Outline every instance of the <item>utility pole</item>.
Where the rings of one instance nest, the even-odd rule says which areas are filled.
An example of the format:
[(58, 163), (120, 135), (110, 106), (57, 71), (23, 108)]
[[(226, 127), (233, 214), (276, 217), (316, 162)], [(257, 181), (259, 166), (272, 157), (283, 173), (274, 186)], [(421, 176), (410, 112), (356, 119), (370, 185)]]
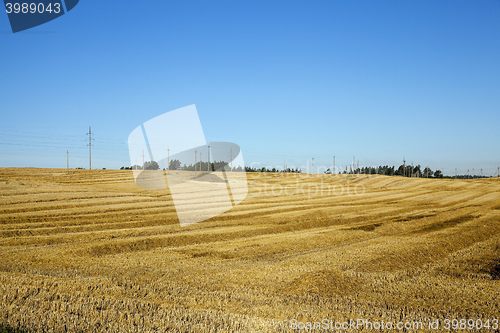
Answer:
[(91, 141), (91, 128), (89, 125), (89, 134), (88, 132), (89, 136), (89, 170), (91, 170), (91, 144), (92, 146)]
[(67, 151), (67, 171), (69, 174), (69, 151)]
[(196, 168), (197, 162), (197, 152), (195, 149), (195, 161), (194, 165), (195, 173), (195, 177), (197, 174), (197, 166)]
[(336, 165), (335, 160), (335, 156), (333, 156), (333, 167), (332, 174), (336, 174), (336, 170), (335, 163)]
[(142, 150), (142, 170), (144, 170), (144, 162), (145, 164), (144, 159), (144, 150)]
[(355, 163), (355, 156), (353, 156), (352, 172), (354, 175)]
[(207, 157), (208, 161), (208, 166), (207, 170), (208, 168), (208, 173), (210, 173), (210, 146), (206, 146), (208, 147), (208, 159)]
[(89, 136), (89, 145), (88, 143), (89, 149), (89, 171), (91, 168), (91, 154), (92, 140), (93, 140), (91, 136), (92, 136), (91, 128), (89, 125), (89, 132), (87, 133)]
[(473, 167), (472, 171), (473, 175), (473, 180), (475, 177), (475, 172)]
[(455, 168), (455, 179), (457, 179), (457, 168)]
[(314, 178), (314, 158), (312, 158), (312, 175)]
[(200, 151), (199, 155), (200, 159), (199, 157), (200, 163), (200, 169), (199, 167), (200, 171), (200, 175), (202, 171), (202, 157), (201, 159), (202, 154)]
[(358, 176), (360, 171), (359, 168), (359, 159), (357, 162), (357, 168)]
[(500, 177), (500, 167), (498, 167), (497, 170), (497, 178)]
[(403, 161), (404, 163), (404, 177), (406, 177), (406, 164), (405, 157)]
[(231, 173), (233, 170), (233, 165), (232, 152), (232, 148), (230, 148), (230, 153), (231, 167)]
[(284, 166), (283, 173), (286, 173), (286, 169), (285, 158), (284, 160)]
[(166, 150), (168, 151), (167, 164), (167, 174), (169, 174), (169, 148)]

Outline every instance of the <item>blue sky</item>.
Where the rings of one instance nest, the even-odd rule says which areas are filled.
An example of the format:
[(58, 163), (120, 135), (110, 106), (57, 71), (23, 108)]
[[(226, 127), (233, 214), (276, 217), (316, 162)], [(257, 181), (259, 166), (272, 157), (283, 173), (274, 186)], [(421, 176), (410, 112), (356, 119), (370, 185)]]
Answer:
[(93, 168), (117, 168), (129, 164), (127, 137), (133, 129), (153, 117), (184, 106), (196, 104), (207, 141), (228, 141), (240, 144), (247, 165), (282, 166), (284, 158), (289, 166), (303, 166), (314, 157), (317, 165), (330, 166), (335, 154), (337, 166), (350, 164), (354, 155), (361, 165), (401, 165), (403, 158), (451, 174), (483, 169), (486, 174), (494, 174), (500, 164), (499, 125), (500, 93), (500, 1), (165, 1), (104, 1), (82, 0), (72, 11), (55, 20), (24, 32), (12, 34), (6, 13), (0, 15), (0, 166), (66, 167), (66, 149), (70, 155), (70, 166), (88, 167), (88, 151), (85, 140), (90, 125), (94, 134)]

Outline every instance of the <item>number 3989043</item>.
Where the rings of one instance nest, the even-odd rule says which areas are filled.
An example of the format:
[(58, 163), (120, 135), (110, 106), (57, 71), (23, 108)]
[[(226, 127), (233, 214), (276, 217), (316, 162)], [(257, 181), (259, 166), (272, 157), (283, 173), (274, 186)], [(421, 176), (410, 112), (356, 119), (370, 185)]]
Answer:
[(21, 13), (25, 14), (30, 13), (34, 14), (35, 13), (42, 13), (46, 12), (59, 14), (61, 10), (61, 3), (53, 3), (55, 4), (49, 3), (46, 7), (44, 3), (6, 3), (6, 11), (8, 14), (15, 13)]

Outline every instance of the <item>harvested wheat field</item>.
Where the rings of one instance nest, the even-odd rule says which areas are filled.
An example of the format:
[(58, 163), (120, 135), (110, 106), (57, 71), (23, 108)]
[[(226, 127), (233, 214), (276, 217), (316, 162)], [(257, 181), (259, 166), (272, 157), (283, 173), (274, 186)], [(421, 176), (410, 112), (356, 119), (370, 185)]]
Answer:
[(423, 322), (423, 331), (428, 331), (428, 322), (439, 320), (439, 331), (445, 331), (444, 319), (466, 319), (489, 324), (491, 332), (500, 312), (500, 182), (498, 178), (469, 180), (429, 179), (378, 176), (247, 174), (250, 193), (242, 203), (223, 214), (187, 227), (180, 227), (170, 195), (166, 190), (146, 190), (135, 185), (131, 171), (94, 170), (30, 169), (0, 168), (0, 322), (35, 332), (275, 332), (293, 331), (290, 321), (333, 323), (361, 319), (377, 322)]

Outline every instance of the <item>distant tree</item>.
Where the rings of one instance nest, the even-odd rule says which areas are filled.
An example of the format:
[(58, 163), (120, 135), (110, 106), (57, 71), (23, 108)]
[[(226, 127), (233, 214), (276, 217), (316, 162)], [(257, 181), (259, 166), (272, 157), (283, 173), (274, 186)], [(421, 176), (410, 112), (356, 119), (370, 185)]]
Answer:
[(432, 177), (434, 173), (429, 167), (427, 167), (423, 170), (422, 177)]
[(420, 177), (422, 172), (421, 169), (421, 165), (418, 165), (414, 167), (413, 170), (413, 176)]
[(144, 163), (144, 169), (147, 170), (159, 170), (160, 168), (159, 164), (155, 161), (148, 161)]
[(332, 173), (329, 167), (326, 171), (323, 172), (326, 174), (331, 174)]
[(175, 160), (171, 160), (169, 164), (169, 169), (172, 170), (178, 170), (180, 168), (181, 164), (181, 162), (177, 159), (173, 159)]
[(441, 170), (436, 170), (434, 173), (434, 177), (437, 178), (443, 178), (443, 175)]
[(404, 176), (405, 174), (405, 169), (404, 165), (400, 165), (397, 171), (397, 175)]

